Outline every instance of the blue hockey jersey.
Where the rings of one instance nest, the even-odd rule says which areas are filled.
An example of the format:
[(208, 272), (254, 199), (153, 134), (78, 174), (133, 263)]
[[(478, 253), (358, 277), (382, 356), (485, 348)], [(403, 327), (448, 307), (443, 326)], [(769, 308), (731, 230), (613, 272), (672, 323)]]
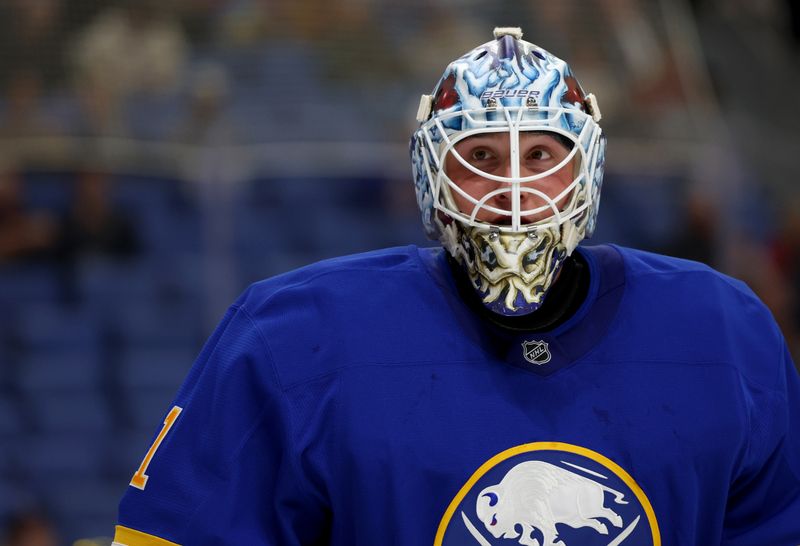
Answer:
[(591, 271), (587, 300), (568, 321), (546, 333), (513, 332), (491, 325), (463, 303), (441, 250), (410, 247), (329, 260), (252, 285), (231, 307), (196, 361), (121, 501), (115, 543), (124, 546), (161, 545), (510, 546), (654, 546), (797, 546), (800, 542), (800, 382), (781, 334), (770, 314), (745, 285), (696, 263), (610, 246), (579, 247)]

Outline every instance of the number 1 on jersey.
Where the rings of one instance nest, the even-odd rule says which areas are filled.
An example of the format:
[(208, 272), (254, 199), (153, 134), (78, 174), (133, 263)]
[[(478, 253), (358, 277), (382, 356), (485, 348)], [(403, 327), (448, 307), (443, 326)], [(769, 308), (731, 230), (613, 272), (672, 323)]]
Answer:
[(164, 421), (164, 425), (148, 451), (139, 467), (131, 480), (130, 485), (139, 489), (144, 490), (149, 476), (145, 473), (151, 461), (167, 434), (174, 424), (182, 410), (183, 409), (175, 405), (168, 414)]

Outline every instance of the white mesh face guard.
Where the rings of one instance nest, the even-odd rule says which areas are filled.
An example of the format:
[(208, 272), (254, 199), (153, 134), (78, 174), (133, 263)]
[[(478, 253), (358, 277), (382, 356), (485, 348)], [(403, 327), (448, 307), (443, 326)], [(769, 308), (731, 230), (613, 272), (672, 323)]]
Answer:
[[(585, 94), (565, 62), (514, 34), (495, 31), (496, 41), (485, 43), (449, 64), (432, 95), (423, 95), (417, 118), (421, 125), (411, 138), (411, 156), (417, 200), (428, 236), (439, 240), (451, 256), (462, 265), (486, 307), (505, 316), (531, 313), (540, 306), (566, 258), (594, 230), (604, 167), (605, 140), (597, 123), (601, 118), (595, 97)], [(507, 135), (508, 171), (484, 172), (458, 153), (458, 144), (471, 136), (498, 133)], [(520, 135), (530, 132), (546, 133), (573, 144), (566, 156), (543, 172), (523, 168)], [(465, 191), (462, 180), (454, 180), (446, 171), (448, 157), (456, 160), (460, 172), (488, 181), (486, 192)], [(571, 170), (569, 183), (554, 194), (545, 183), (554, 176), (562, 181), (565, 170)]]
[[(455, 112), (433, 117), (418, 130), (418, 136), (424, 147), (423, 162), (429, 178), (435, 208), (465, 226), (498, 230), (505, 233), (528, 232), (560, 226), (566, 222), (584, 216), (592, 204), (592, 193), (586, 191), (595, 175), (601, 130), (591, 117), (580, 111), (557, 108), (500, 107), (492, 110), (482, 109)], [(458, 143), (469, 137), (488, 133), (505, 133), (509, 139), (511, 176), (501, 176), (477, 169), (454, 148)], [(523, 176), (522, 158), (520, 152), (520, 135), (526, 132), (558, 135), (572, 143), (571, 150), (559, 163), (545, 171)], [(465, 192), (457, 182), (448, 177), (444, 161), (449, 154), (465, 168), (484, 179), (497, 182), (498, 188), (478, 198)], [(574, 162), (574, 179), (559, 194), (552, 196), (538, 189), (536, 181), (548, 178), (564, 169), (570, 169)], [(523, 194), (534, 196), (545, 203), (533, 209), (522, 209)], [(501, 216), (506, 221), (493, 224), (477, 220), (481, 211)], [(489, 204), (498, 195), (506, 195), (510, 207), (501, 209)], [(470, 203), (472, 210), (461, 210), (455, 203), (455, 194)], [(446, 129), (453, 120), (466, 129), (454, 132)], [(525, 223), (525, 217), (543, 217), (547, 217), (533, 223)], [(574, 128), (576, 132), (563, 129), (562, 124)], [(568, 202), (560, 207), (556, 204), (566, 198)]]
[[(422, 160), (430, 185), (432, 199), (442, 244), (455, 259), (462, 264), (485, 305), (495, 312), (505, 315), (528, 314), (539, 307), (565, 259), (585, 236), (587, 224), (596, 196), (591, 184), (602, 164), (597, 160), (602, 148), (601, 130), (592, 117), (580, 111), (562, 108), (499, 107), (495, 108), (466, 110), (435, 116), (421, 126), (415, 137), (422, 145)], [(501, 176), (480, 170), (463, 157), (454, 147), (469, 136), (501, 132), (509, 138), (511, 176)], [(571, 150), (555, 165), (544, 171), (525, 175), (520, 152), (520, 135), (525, 132), (550, 133), (572, 142)], [(469, 195), (446, 173), (445, 162), (449, 153), (466, 170), (496, 183), (497, 188), (481, 196)], [(550, 177), (564, 169), (572, 171), (572, 181), (556, 195), (550, 195), (537, 188), (536, 182)], [(525, 193), (537, 198), (528, 200), (543, 203), (526, 210), (522, 204)], [(504, 209), (491, 205), (493, 198), (503, 193), (507, 198)], [(482, 210), (495, 217), (494, 223), (478, 220)], [(456, 194), (472, 208), (465, 210), (456, 206)], [(448, 125), (466, 128), (458, 131), (448, 130)], [(526, 222), (525, 217), (536, 217), (536, 221)]]

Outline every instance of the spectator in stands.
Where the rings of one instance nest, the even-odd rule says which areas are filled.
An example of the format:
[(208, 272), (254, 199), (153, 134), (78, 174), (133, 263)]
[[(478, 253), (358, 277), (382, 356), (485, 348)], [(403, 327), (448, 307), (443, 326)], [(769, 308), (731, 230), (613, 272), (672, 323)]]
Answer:
[(140, 250), (139, 239), (132, 223), (124, 216), (114, 209), (110, 196), (110, 174), (90, 167), (78, 173), (75, 183), (72, 205), (70, 211), (62, 220), (59, 231), (59, 256), (64, 263), (70, 264), (87, 255), (99, 255), (117, 259), (123, 259), (135, 256)]
[[(405, 80), (405, 74), (402, 69), (405, 62), (387, 38), (387, 34), (378, 15), (378, 5), (364, 0), (340, 0), (336, 2), (318, 1), (319, 8), (314, 10), (317, 15), (319, 57), (322, 62), (322, 74), (335, 85), (338, 80), (345, 79), (351, 84), (373, 86), (377, 89), (395, 85)], [(326, 42), (338, 44), (336, 48), (324, 47)], [(378, 51), (380, 56), (380, 62), (375, 62)], [(329, 24), (330, 20), (338, 22), (334, 25)], [(363, 47), (365, 43), (371, 45), (367, 48)], [(369, 66), (370, 70), (365, 70), (364, 66)]]
[(0, 136), (7, 138), (13, 138), (39, 136), (57, 132), (57, 127), (44, 113), (42, 107), (42, 82), (39, 72), (29, 67), (18, 69), (8, 76), (8, 82), (5, 90), (6, 100), (5, 108), (0, 125)]
[(36, 71), (36, 78), (41, 81), (44, 87), (49, 88), (60, 82), (63, 76), (62, 57), (59, 53), (64, 35), (61, 17), (66, 11), (64, 0), (7, 0), (0, 3), (0, 78), (0, 82), (7, 83), (8, 76), (21, 70)]
[(77, 267), (84, 258), (98, 256), (114, 260), (124, 260), (132, 258), (137, 255), (140, 249), (139, 239), (132, 223), (124, 216), (114, 209), (110, 197), (110, 175), (100, 170), (90, 168), (77, 172), (73, 193), (73, 198), (70, 209), (60, 222), (55, 252), (60, 282), (60, 299), (63, 303), (72, 304), (79, 301)]
[(11, 517), (7, 526), (4, 541), (2, 541), (3, 546), (58, 546), (59, 542), (56, 532), (52, 523), (44, 515), (34, 512), (24, 512)]
[(780, 230), (773, 246), (773, 254), (778, 267), (787, 278), (796, 278), (800, 282), (800, 195), (785, 204)]
[(794, 288), (789, 281), (781, 272), (770, 254), (770, 249), (764, 244), (746, 235), (741, 235), (730, 245), (729, 256), (730, 263), (727, 273), (745, 282), (769, 308), (784, 333), (788, 345), (792, 350), (792, 346), (796, 341), (796, 334), (791, 307), (793, 299)]
[(785, 0), (785, 4), (789, 14), (789, 20), (791, 37), (794, 41), (795, 49), (800, 52), (800, 5), (794, 0)]
[(714, 267), (719, 266), (717, 252), (717, 238), (716, 227), (719, 223), (719, 215), (711, 199), (704, 195), (697, 193), (691, 193), (684, 197), (683, 209), (685, 213), (683, 221), (663, 252), (669, 255), (701, 262)]
[(413, 32), (406, 36), (400, 54), (405, 61), (404, 71), (415, 81), (424, 82), (440, 70), (437, 59), (429, 52), (436, 51), (449, 51), (454, 53), (467, 51), (480, 41), (484, 35), (485, 23), (468, 10), (459, 9), (456, 4), (444, 2), (436, 2), (424, 5), (419, 5), (418, 9), (425, 10), (426, 15), (419, 24), (412, 27)]
[(33, 259), (45, 257), (52, 249), (56, 240), (56, 225), (53, 219), (47, 214), (26, 210), (22, 202), (22, 189), (21, 176), (14, 170), (0, 170), (0, 266), (8, 262)]
[(224, 9), (230, 3), (225, 0), (192, 0), (179, 3), (181, 20), (188, 41), (194, 46), (201, 47), (210, 45), (216, 36), (218, 21)]
[(789, 307), (786, 320), (788, 324), (784, 326), (787, 339), (793, 349), (796, 362), (800, 362), (800, 197), (796, 197), (785, 205), (780, 230), (772, 246), (772, 252), (773, 258), (782, 276), (786, 281), (789, 291), (786, 297)]
[(154, 0), (126, 0), (101, 13), (78, 35), (71, 51), (71, 57), (77, 90), (87, 118), (85, 132), (92, 134), (124, 134), (125, 128), (120, 121), (125, 101), (134, 94), (161, 95), (178, 92), (187, 53), (186, 41), (177, 19), (170, 17), (168, 4)]
[(209, 145), (228, 144), (237, 141), (237, 136), (236, 128), (227, 115), (227, 110), (230, 103), (229, 90), (229, 78), (224, 66), (215, 64), (207, 64), (198, 67), (190, 79), (187, 114), (186, 119), (182, 121), (177, 130), (175, 136), (178, 141), (201, 145)]
[(78, 75), (88, 78), (92, 82), (104, 82), (115, 89), (123, 97), (130, 93), (141, 92), (162, 93), (174, 91), (179, 83), (187, 53), (185, 39), (177, 20), (171, 17), (166, 4), (153, 0), (127, 0), (119, 7), (113, 7), (102, 13), (78, 36), (73, 53)]

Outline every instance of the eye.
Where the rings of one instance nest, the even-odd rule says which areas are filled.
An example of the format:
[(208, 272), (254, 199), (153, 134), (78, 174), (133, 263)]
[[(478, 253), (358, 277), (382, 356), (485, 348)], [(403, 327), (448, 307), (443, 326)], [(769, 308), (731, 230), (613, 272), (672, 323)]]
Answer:
[(544, 161), (552, 159), (552, 154), (546, 149), (541, 147), (537, 147), (530, 151), (527, 158), (539, 161)]
[(471, 159), (477, 161), (484, 161), (492, 158), (492, 155), (490, 151), (484, 148), (478, 148), (473, 150), (471, 154)]

